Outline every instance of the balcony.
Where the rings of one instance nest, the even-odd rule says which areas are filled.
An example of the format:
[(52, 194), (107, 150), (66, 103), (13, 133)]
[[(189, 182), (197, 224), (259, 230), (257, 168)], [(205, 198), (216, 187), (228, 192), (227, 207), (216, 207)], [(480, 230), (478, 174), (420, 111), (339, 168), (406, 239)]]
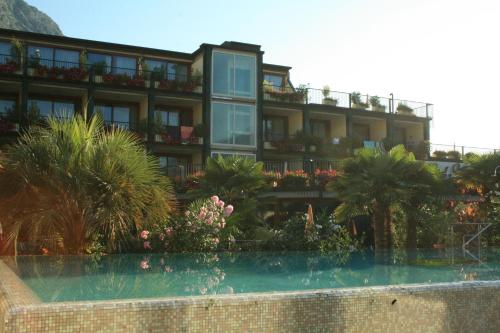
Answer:
[(290, 86), (275, 86), (266, 82), (263, 85), (263, 91), (264, 101), (292, 104), (303, 104), (324, 105), (348, 109), (352, 109), (383, 113), (391, 113), (410, 117), (414, 116), (432, 119), (433, 105), (427, 103), (383, 97), (364, 95), (355, 92), (351, 93), (334, 91), (327, 89), (318, 89), (301, 86), (297, 88)]
[(39, 57), (32, 57), (27, 61), (21, 61), (10, 56), (12, 55), (0, 54), (0, 75), (15, 75), (22, 76), (25, 69), (27, 77), (40, 78), (45, 80), (69, 83), (91, 83), (102, 86), (153, 89), (159, 91), (189, 93), (202, 93), (202, 75), (181, 75), (173, 73), (164, 73), (157, 71), (153, 71), (109, 66), (105, 64), (97, 64), (89, 65), (84, 62), (75, 62), (41, 58)]
[[(202, 145), (204, 141), (203, 140), (203, 135), (198, 132), (196, 127), (188, 126), (170, 126), (154, 125), (153, 123), (154, 142), (169, 145)], [(147, 129), (142, 131), (146, 134)]]
[(269, 150), (275, 150), (281, 153), (290, 153), (305, 152), (305, 144), (303, 139), (300, 134), (293, 135), (289, 135), (281, 133), (269, 132), (265, 131), (264, 134), (264, 149)]

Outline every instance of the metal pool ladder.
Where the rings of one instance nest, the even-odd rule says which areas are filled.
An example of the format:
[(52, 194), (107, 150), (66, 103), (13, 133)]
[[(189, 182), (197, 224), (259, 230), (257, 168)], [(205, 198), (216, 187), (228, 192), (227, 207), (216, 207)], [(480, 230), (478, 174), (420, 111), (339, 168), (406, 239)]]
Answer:
[(462, 248), (465, 252), (467, 245), (468, 245), (473, 241), (478, 238), (479, 244), (479, 249), (480, 247), (480, 238), (481, 234), (485, 232), (492, 224), (493, 223), (470, 223), (477, 225), (478, 228), (476, 233), (463, 235), (463, 239)]

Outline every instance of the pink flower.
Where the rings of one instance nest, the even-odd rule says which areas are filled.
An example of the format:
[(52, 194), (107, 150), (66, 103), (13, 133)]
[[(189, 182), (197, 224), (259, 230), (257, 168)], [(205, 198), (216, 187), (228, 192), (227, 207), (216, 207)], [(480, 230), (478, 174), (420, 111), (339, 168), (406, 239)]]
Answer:
[(207, 222), (205, 222), (209, 225), (211, 225), (213, 223), (213, 219), (211, 218), (207, 219)]
[(152, 248), (149, 241), (145, 241), (143, 245), (145, 250), (152, 249)]
[(215, 204), (221, 208), (223, 208), (225, 204), (224, 201), (220, 200), (219, 201), (219, 202)]
[(204, 219), (206, 216), (206, 212), (204, 210), (200, 210), (199, 215), (198, 213), (198, 218), (200, 219)]
[(173, 228), (171, 227), (169, 227), (165, 229), (165, 232), (168, 237), (172, 237), (173, 233)]
[(148, 269), (149, 269), (150, 265), (149, 267), (149, 262), (146, 260), (142, 260), (140, 263), (140, 267), (145, 270)]
[(147, 239), (150, 233), (149, 231), (145, 230), (144, 230), (140, 233), (140, 237), (143, 239)]
[(216, 204), (219, 202), (219, 197), (217, 195), (213, 195), (210, 199)]
[(229, 205), (225, 207), (224, 211), (224, 215), (227, 217), (231, 215), (234, 209), (235, 208), (231, 205)]

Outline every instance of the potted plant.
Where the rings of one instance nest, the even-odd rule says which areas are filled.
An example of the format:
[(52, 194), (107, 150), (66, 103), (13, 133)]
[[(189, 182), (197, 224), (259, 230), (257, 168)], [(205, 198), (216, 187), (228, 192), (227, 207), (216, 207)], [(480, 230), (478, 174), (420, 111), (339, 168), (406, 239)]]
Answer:
[(205, 128), (204, 124), (201, 123), (194, 126), (193, 135), (193, 143), (202, 144), (203, 144), (204, 140), (205, 132)]
[(193, 83), (194, 88), (193, 91), (197, 93), (202, 93), (202, 74), (200, 70), (196, 69), (194, 73), (191, 76), (191, 80)]
[(446, 156), (448, 160), (456, 161), (460, 161), (461, 157), (461, 156), (460, 152), (453, 150), (446, 152)]
[(437, 160), (446, 160), (447, 156), (447, 153), (444, 151), (437, 150), (433, 152), (433, 158)]
[(306, 188), (308, 181), (308, 174), (303, 170), (296, 170), (294, 171), (287, 171), (284, 173), (282, 178), (278, 180), (278, 187), (280, 188), (292, 190), (303, 190)]
[(361, 101), (361, 94), (358, 92), (352, 92), (350, 96), (352, 109), (353, 108), (358, 109), (366, 109), (368, 108), (368, 104)]
[(23, 59), (23, 48), (22, 43), (17, 39), (15, 38), (11, 40), (11, 48), (10, 52), (12, 58), (10, 62), (16, 65), (16, 70), (14, 71), (18, 74), (21, 74), (21, 66)]
[(97, 83), (102, 83), (103, 81), (103, 75), (106, 75), (107, 65), (105, 61), (99, 61), (101, 62), (97, 62), (91, 65), (94, 75), (94, 82)]
[(330, 95), (331, 91), (329, 86), (327, 85), (325, 85), (322, 90), (323, 97), (322, 104), (336, 106), (337, 104), (337, 100), (330, 97)]
[(398, 114), (407, 115), (414, 115), (413, 110), (412, 108), (401, 102), (400, 102), (397, 107), (397, 112)]
[(380, 104), (380, 98), (377, 96), (371, 96), (369, 100), (372, 110), (378, 112), (385, 112), (386, 107), (385, 106)]

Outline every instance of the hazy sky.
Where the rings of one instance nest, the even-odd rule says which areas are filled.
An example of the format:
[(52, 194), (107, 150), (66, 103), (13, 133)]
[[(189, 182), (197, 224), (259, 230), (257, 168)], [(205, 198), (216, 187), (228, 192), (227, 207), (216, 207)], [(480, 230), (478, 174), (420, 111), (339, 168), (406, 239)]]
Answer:
[(278, 1), (264, 0), (230, 1), (122, 0), (118, 1), (102, 0), (27, 0), (52, 17), (67, 36), (188, 52), (192, 52), (202, 43), (219, 43), (229, 40), (260, 44), (265, 52), (264, 62), (292, 66), (291, 79), (294, 84), (305, 83), (320, 88), (327, 84), (335, 91), (358, 91), (372, 95), (387, 96), (392, 92), (396, 98), (420, 101), (434, 104), (434, 118), (431, 129), (431, 141), (438, 143), (462, 144), (472, 146), (500, 148), (500, 0), (340, 0)]

